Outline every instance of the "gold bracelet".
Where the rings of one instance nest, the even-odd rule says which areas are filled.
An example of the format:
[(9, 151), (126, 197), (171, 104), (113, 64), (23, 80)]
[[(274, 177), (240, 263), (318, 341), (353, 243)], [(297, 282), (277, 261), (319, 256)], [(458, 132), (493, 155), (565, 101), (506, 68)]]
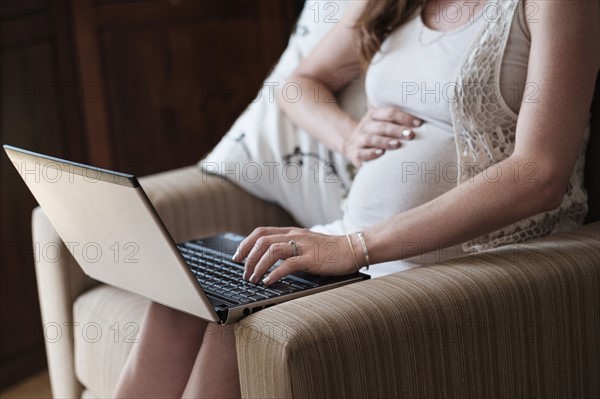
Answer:
[(363, 250), (364, 256), (366, 263), (366, 270), (369, 270), (370, 262), (369, 254), (368, 251), (365, 239), (362, 232), (357, 232), (359, 233), (356, 233), (361, 243)]
[(357, 258), (355, 252), (353, 248), (352, 242), (349, 234), (346, 234), (347, 239), (352, 253), (354, 258), (356, 267), (358, 272), (360, 269)]

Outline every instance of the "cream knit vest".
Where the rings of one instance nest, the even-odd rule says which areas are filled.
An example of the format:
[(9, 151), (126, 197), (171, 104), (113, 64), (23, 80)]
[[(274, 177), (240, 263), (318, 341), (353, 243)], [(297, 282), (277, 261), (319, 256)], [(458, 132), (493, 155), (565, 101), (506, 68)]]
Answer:
[[(506, 104), (500, 95), (499, 84), (500, 68), (512, 21), (520, 0), (489, 0), (484, 11), (486, 22), (461, 63), (458, 71), (454, 93), (456, 101), (452, 102), (451, 107), (459, 164), (459, 184), (467, 181), (488, 168), (493, 167), (485, 172), (487, 179), (493, 181), (499, 172), (493, 165), (509, 157), (514, 152), (517, 116)], [(566, 192), (559, 208), (533, 216), (463, 244), (463, 251), (478, 251), (514, 242), (521, 242), (533, 238), (571, 229), (581, 224), (587, 212), (587, 194), (583, 185), (585, 150), (589, 134), (587, 128), (584, 141)], [(535, 166), (519, 165), (518, 179), (535, 179)]]

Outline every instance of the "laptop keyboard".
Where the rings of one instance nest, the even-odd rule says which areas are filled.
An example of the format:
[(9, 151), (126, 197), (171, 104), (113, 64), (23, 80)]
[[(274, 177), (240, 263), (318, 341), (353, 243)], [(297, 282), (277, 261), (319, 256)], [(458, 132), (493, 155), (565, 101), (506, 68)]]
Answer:
[(230, 260), (228, 255), (210, 248), (198, 245), (192, 241), (177, 245), (177, 246), (204, 291), (208, 294), (222, 300), (236, 304), (250, 303), (266, 299), (273, 298), (311, 288), (317, 287), (317, 284), (292, 276), (288, 276), (267, 287), (243, 280), (243, 266)]

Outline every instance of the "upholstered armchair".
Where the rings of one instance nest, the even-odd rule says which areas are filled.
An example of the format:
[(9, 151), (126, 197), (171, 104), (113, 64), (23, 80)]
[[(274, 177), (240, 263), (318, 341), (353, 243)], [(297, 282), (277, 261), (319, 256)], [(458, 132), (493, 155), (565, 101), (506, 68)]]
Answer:
[[(571, 232), (509, 246), (328, 291), (268, 308), (244, 319), (236, 329), (239, 368), (243, 395), (251, 398), (316, 397), (597, 397), (600, 392), (600, 311), (600, 222), (591, 223)], [(39, 207), (33, 214), (33, 238), (39, 248), (58, 245), (60, 256), (37, 256), (36, 269), (52, 389), (55, 397), (110, 397), (123, 364), (133, 345), (148, 299), (96, 282), (84, 275)], [(228, 230), (247, 233), (258, 225), (290, 225), (294, 221), (278, 207), (255, 198), (221, 178), (204, 175), (194, 166), (147, 177), (140, 181), (175, 240), (180, 241)]]

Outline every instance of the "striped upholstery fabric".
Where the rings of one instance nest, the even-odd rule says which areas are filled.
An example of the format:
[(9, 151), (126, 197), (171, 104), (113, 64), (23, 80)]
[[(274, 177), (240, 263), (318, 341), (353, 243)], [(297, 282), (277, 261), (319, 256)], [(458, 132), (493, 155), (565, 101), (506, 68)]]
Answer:
[(458, 397), (462, 398), (579, 397), (600, 397), (600, 253), (600, 223), (593, 223), (573, 232), (548, 237), (527, 243), (509, 246), (427, 267), (423, 267), (307, 297), (264, 310), (243, 320), (237, 327), (237, 343), (243, 395), (249, 398), (302, 398), (306, 397), (373, 398)]
[(108, 285), (100, 284), (99, 286), (86, 292), (78, 297), (73, 304), (73, 320), (75, 324), (73, 337), (75, 352), (75, 372), (79, 381), (87, 388), (89, 396), (100, 398), (111, 398), (122, 370), (131, 350), (136, 345), (135, 340), (138, 336), (143, 317), (150, 300), (139, 295)]

